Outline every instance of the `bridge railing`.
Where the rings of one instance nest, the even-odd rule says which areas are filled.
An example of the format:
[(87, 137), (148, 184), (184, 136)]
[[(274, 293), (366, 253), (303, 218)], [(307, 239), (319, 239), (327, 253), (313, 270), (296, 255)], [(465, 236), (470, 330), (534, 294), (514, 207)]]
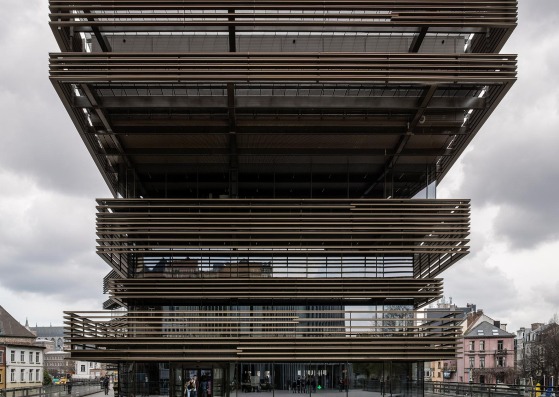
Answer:
[(6, 389), (0, 390), (0, 397), (80, 397), (99, 392), (101, 388), (99, 381), (88, 381), (84, 382), (74, 382), (69, 392), (67, 385), (52, 385), (36, 387), (26, 387)]
[(480, 397), (550, 397), (559, 396), (559, 387), (549, 387), (522, 385), (500, 384), (484, 384), (474, 383), (452, 382), (433, 382), (425, 381), (425, 395), (457, 396)]

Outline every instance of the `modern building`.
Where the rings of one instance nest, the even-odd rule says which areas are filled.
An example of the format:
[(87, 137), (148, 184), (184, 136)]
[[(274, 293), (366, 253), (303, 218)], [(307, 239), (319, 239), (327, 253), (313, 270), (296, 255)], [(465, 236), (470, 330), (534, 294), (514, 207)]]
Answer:
[(43, 379), (43, 347), (35, 345), (36, 336), (18, 322), (0, 305), (0, 364), (1, 372), (4, 389), (27, 388), (41, 386)]
[(50, 55), (50, 79), (114, 197), (97, 199), (97, 252), (111, 268), (102, 283), (109, 296), (101, 312), (66, 311), (67, 332), (73, 359), (117, 364), (120, 395), (183, 395), (186, 380), (196, 377), (204, 394), (219, 397), (263, 387), (274, 390), (290, 388), (297, 380), (327, 388), (339, 387), (350, 395), (359, 366), (395, 393), (422, 394), (423, 362), (455, 357), (460, 328), (451, 316), (438, 322), (417, 311), (442, 297), (443, 281), (438, 275), (469, 253), (470, 202), (466, 199), (435, 199), (437, 186), (516, 80), (516, 55), (498, 54), (517, 24), (517, 2), (509, 0), (457, 2), (449, 0), (415, 0), (403, 2), (321, 1), (84, 1), (50, 0), (50, 24), (61, 51)]
[(507, 332), (501, 328), (501, 324), (497, 321), (494, 324), (484, 321), (474, 327), (464, 335), (463, 353), (458, 357), (457, 368), (459, 381), (468, 382), (492, 384), (504, 383), (511, 384), (515, 383), (516, 378), (515, 365), (515, 356), (514, 345), (515, 335)]

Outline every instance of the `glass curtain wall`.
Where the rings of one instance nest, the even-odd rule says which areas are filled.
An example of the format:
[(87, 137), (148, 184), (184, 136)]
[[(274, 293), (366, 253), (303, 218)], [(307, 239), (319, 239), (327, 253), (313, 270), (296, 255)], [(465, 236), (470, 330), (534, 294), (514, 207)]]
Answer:
[(256, 397), (263, 394), (269, 396), (298, 394), (354, 397), (375, 396), (391, 396), (395, 395), (414, 397), (423, 396), (423, 362), (391, 362), (382, 362), (298, 363), (246, 362), (225, 364), (219, 363), (191, 363), (187, 362), (171, 363), (121, 363), (118, 371), (120, 390), (115, 390), (115, 395), (144, 396), (204, 397)]

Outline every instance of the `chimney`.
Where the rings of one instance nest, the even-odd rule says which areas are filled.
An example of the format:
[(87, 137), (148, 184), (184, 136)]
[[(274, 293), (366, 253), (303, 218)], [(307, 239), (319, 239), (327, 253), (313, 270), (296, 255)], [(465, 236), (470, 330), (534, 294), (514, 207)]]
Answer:
[(501, 327), (500, 321), (494, 321), (494, 326), (500, 329)]

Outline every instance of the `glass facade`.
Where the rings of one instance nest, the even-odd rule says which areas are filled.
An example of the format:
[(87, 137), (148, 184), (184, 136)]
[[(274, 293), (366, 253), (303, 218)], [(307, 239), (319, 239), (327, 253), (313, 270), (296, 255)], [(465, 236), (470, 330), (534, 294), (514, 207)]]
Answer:
[[(359, 397), (365, 392), (374, 392), (382, 395), (423, 396), (423, 381), (422, 362), (385, 362), (335, 363), (273, 363), (269, 362), (249, 363), (207, 363), (203, 364), (122, 362), (118, 367), (120, 391), (124, 395), (171, 395), (177, 397), (246, 397), (265, 392), (269, 396), (292, 394), (332, 394)], [(187, 387), (193, 381), (197, 389)]]

